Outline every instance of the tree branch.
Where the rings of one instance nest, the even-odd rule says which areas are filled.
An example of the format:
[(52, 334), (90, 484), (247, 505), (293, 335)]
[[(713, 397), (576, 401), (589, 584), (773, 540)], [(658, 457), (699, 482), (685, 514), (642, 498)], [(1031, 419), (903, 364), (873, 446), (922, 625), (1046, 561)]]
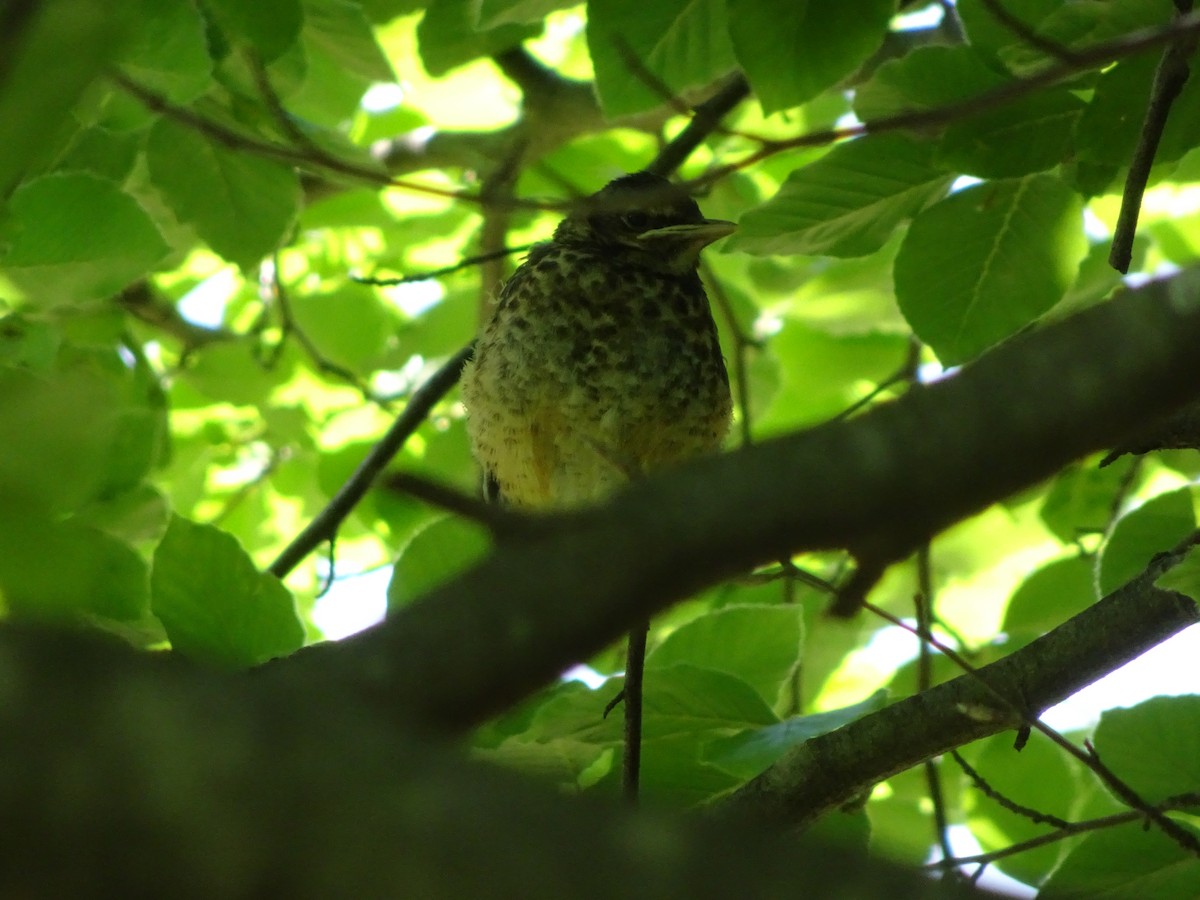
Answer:
[(890, 899), (996, 897), (988, 892), (957, 888), (948, 895), (926, 876), (837, 848), (782, 839), (764, 831), (643, 813), (562, 796), (508, 772), (466, 762), (454, 749), (399, 731), (344, 695), (316, 685), (291, 686), (253, 677), (224, 676), (185, 665), (169, 654), (148, 654), (84, 633), (6, 627), (0, 630), (0, 663), (6, 676), (0, 730), (21, 739), (0, 741), (0, 894), (7, 897), (162, 896), (192, 900), (244, 900), (272, 896), (311, 900), (333, 897), (539, 897), (683, 900), (737, 896), (886, 897)]
[(1200, 621), (1200, 609), (1186, 596), (1154, 587), (1154, 580), (1183, 553), (1160, 560), (1138, 578), (1037, 640), (997, 662), (910, 697), (834, 731), (805, 742), (733, 794), (721, 808), (723, 814), (791, 826), (803, 826), (883, 780), (938, 754), (978, 739), (1022, 726), (1030, 719), (1186, 627)]
[(463, 365), (473, 349), (472, 343), (461, 349), (411, 395), (408, 405), (331, 501), (273, 561), (267, 571), (279, 578), (283, 578), (314, 549), (333, 537), (344, 520), (365, 495), (379, 475), (411, 435), (420, 425), (433, 407), (456, 383)]
[(314, 646), (273, 665), (281, 672), (308, 671), (319, 680), (348, 680), (356, 694), (379, 704), (381, 714), (417, 719), (435, 728), (465, 729), (499, 712), (619, 637), (633, 623), (706, 586), (801, 550), (847, 548), (875, 559), (900, 560), (931, 534), (1050, 475), (1069, 462), (1116, 442), (1137, 426), (1200, 394), (1200, 372), (1193, 349), (1200, 344), (1200, 273), (1190, 270), (1001, 345), (956, 375), (843, 422), (836, 422), (642, 480), (600, 507), (554, 518), (555, 528), (502, 543), (496, 554), (392, 617), (385, 625), (339, 644)]
[[(1198, 35), (1192, 31), (1166, 46), (1155, 72), (1145, 114), (1124, 187), (1121, 206), (1110, 251), (1109, 262), (1112, 267), (1123, 274), (1128, 272), (1141, 204), (1160, 141), (1166, 126), (1169, 113), (1190, 75), (1189, 60), (1196, 50)], [(1192, 0), (1176, 0), (1176, 21), (1192, 12)]]

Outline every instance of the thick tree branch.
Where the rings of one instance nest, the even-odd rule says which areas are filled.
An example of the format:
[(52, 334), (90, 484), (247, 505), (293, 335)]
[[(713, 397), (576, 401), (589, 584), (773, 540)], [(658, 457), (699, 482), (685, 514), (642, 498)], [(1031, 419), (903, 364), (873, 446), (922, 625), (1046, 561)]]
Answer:
[(614, 640), (634, 623), (701, 588), (799, 550), (848, 547), (875, 560), (899, 560), (934, 533), (1021, 488), (1037, 483), (1074, 459), (1112, 444), (1143, 423), (1200, 394), (1195, 348), (1200, 344), (1200, 273), (1189, 271), (1004, 344), (956, 375), (857, 417), (713, 458), (640, 482), (601, 507), (556, 519), (557, 527), (506, 542), (493, 556), (369, 632), (336, 645), (318, 645), (274, 665), (281, 675), (308, 672), (320, 683), (342, 680), (387, 713), (452, 730), (467, 728), (504, 709)]
[[(762, 831), (641, 814), (561, 796), (506, 772), (469, 764), (451, 748), (398, 732), (341, 694), (212, 673), (80, 633), (8, 628), (0, 630), (0, 663), (6, 676), (0, 730), (21, 739), (0, 741), (0, 894), (6, 897), (156, 896), (221, 900), (260, 898), (396, 897), (451, 898), (475, 897), (652, 898), (721, 898), (737, 896), (887, 897), (891, 900), (944, 897), (936, 883), (921, 875), (824, 846), (780, 842)], [(986, 897), (987, 893), (960, 889), (950, 897)]]

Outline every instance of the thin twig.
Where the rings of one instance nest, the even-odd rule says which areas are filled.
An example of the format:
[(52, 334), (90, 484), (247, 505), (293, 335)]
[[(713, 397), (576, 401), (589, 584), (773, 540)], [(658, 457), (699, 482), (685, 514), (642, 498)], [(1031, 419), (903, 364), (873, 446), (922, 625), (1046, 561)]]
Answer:
[(866, 395), (853, 403), (834, 417), (834, 422), (850, 418), (871, 403), (882, 394), (897, 384), (904, 382), (912, 383), (916, 378), (920, 360), (922, 345), (915, 337), (910, 340), (908, 354), (905, 360), (897, 370), (878, 384)]
[(275, 159), (295, 165), (321, 168), (368, 182), (382, 187), (389, 186), (456, 200), (478, 202), (478, 198), (461, 192), (391, 177), (385, 172), (344, 160), (323, 151), (318, 154), (262, 140), (173, 104), (168, 99), (119, 72), (109, 74), (113, 82), (140, 102), (147, 108), (191, 127), (208, 137), (232, 149), (249, 151), (261, 156)]
[[(926, 759), (923, 765), (929, 798), (932, 806), (935, 834), (943, 861), (950, 859), (953, 855), (940, 773), (937, 762), (933, 759)], [(921, 633), (932, 634), (934, 595), (930, 544), (927, 540), (916, 554), (917, 564), (918, 586), (914, 601), (916, 617)], [(924, 639), (919, 644), (917, 667), (917, 687), (920, 693), (932, 687), (932, 663), (929, 645)], [(945, 871), (953, 871), (953, 866), (947, 862)]]
[(951, 750), (950, 755), (971, 781), (977, 790), (985, 796), (993, 800), (1006, 810), (1028, 819), (1036, 824), (1045, 824), (1061, 830), (1071, 827), (1070, 823), (1058, 817), (1017, 803), (992, 787), (984, 777), (967, 762), (957, 750)]
[[(1169, 44), (1164, 51), (1155, 72), (1145, 114), (1124, 187), (1121, 206), (1110, 250), (1109, 264), (1123, 274), (1127, 273), (1131, 261), (1141, 204), (1172, 105), (1179, 96), (1190, 74), (1189, 60), (1196, 48), (1197, 34), (1191, 32)], [(1177, 22), (1192, 12), (1192, 0), (1175, 0)]]
[(649, 622), (643, 621), (636, 624), (630, 631), (628, 640), (624, 686), (622, 693), (624, 701), (624, 746), (622, 770), (622, 785), (624, 798), (632, 805), (637, 805), (640, 791), (640, 768), (643, 728), (643, 682)]
[(559, 528), (561, 524), (551, 525), (545, 517), (521, 514), (496, 504), (486, 503), (449, 487), (411, 473), (390, 473), (379, 481), (379, 487), (407, 495), (425, 503), (481, 525), (498, 537), (544, 533), (551, 528)]
[(279, 277), (280, 264), (277, 254), (270, 266), (264, 265), (261, 270), (263, 286), (268, 295), (276, 301), (279, 312), (281, 333), (277, 346), (281, 349), (289, 338), (295, 338), (318, 371), (334, 376), (352, 385), (367, 400), (390, 412), (390, 404), (382, 398), (378, 397), (356, 373), (327, 358), (307, 333), (296, 321), (291, 305), (289, 293)]
[(714, 304), (720, 311), (734, 343), (734, 384), (737, 396), (737, 405), (741, 414), (739, 420), (742, 444), (748, 446), (753, 443), (749, 388), (748, 357), (749, 351), (760, 349), (762, 342), (748, 335), (738, 320), (729, 297), (723, 285), (707, 262), (702, 260), (701, 269), (705, 282), (710, 290)]
[(512, 247), (504, 247), (488, 252), (467, 257), (455, 264), (438, 269), (421, 272), (396, 278), (381, 278), (361, 276), (350, 276), (354, 282), (375, 286), (393, 286), (437, 279), (496, 259), (524, 252), (534, 247), (536, 242)]
[(268, 567), (268, 572), (282, 579), (317, 546), (333, 537), (342, 522), (367, 493), (374, 481), (425, 419), (429, 412), (457, 382), (463, 366), (470, 357), (474, 346), (473, 341), (453, 355), (423, 384), (412, 393), (405, 409), (324, 509), (304, 528)]
[[(1144, 816), (1138, 811), (1130, 810), (1109, 815), (1067, 824), (1063, 828), (996, 850), (971, 856), (957, 857), (953, 859), (954, 865), (988, 864), (994, 861), (1064, 840), (1070, 837), (1101, 829), (1143, 820)], [(1160, 810), (1188, 809), (1200, 805), (1200, 796), (1193, 794), (1182, 794), (1155, 805)], [(926, 868), (932, 868), (939, 865), (941, 861), (927, 864)]]
[(1077, 65), (1079, 61), (1078, 54), (1059, 43), (1039, 35), (1033, 28), (1010, 11), (998, 0), (981, 0), (981, 5), (1003, 26), (1027, 44), (1066, 64)]

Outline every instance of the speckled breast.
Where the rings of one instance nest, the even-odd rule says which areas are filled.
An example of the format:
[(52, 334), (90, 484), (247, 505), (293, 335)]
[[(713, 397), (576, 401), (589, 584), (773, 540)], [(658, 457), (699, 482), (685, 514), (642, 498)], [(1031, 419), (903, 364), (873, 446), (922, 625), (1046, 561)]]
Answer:
[(677, 276), (618, 265), (611, 259), (553, 245), (537, 249), (504, 287), (494, 316), (479, 339), (474, 360), (465, 370), (462, 385), (472, 449), (506, 502), (525, 507), (568, 506), (595, 500), (632, 477), (718, 448), (728, 430), (731, 408), (728, 380), (706, 294), (696, 273)]

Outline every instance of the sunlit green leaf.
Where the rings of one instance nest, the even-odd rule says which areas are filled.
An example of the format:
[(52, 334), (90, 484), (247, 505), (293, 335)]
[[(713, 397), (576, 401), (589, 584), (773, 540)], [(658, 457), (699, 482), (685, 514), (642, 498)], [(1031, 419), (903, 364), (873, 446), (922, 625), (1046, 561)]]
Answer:
[(165, 256), (168, 248), (157, 228), (141, 205), (112, 181), (84, 173), (51, 174), (25, 183), (14, 193), (9, 207), (12, 215), (5, 228), (10, 243), (8, 253), (0, 258), (0, 271), (25, 287), (35, 302), (51, 305), (110, 295), (146, 273)]
[(1014, 594), (1009, 603), (1002, 628), (1012, 642), (1022, 645), (1044, 634), (1085, 609), (1096, 601), (1094, 561), (1082, 556), (1074, 556), (1052, 562), (1030, 574)]
[(263, 61), (270, 62), (286, 50), (298, 38), (302, 17), (299, 0), (257, 0), (253, 3), (245, 3), (240, 0), (207, 0), (208, 6), (213, 12), (218, 22), (236, 36), (254, 46)]
[(1055, 92), (1039, 93), (971, 117), (946, 129), (941, 143), (939, 161), (960, 172), (980, 177), (1001, 178), (1024, 175), (1050, 169), (1062, 162), (1072, 151), (1075, 128), (1085, 104), (1069, 91), (1061, 89)]
[(0, 515), (0, 594), (11, 612), (19, 616), (37, 619), (77, 618), (88, 614), (119, 620), (135, 620), (148, 610), (148, 584), (146, 563), (128, 544), (98, 530), (70, 521), (53, 521), (34, 516), (24, 516), (18, 521)]
[(130, 0), (128, 7), (134, 25), (131, 31), (131, 38), (118, 59), (123, 71), (140, 86), (159, 94), (176, 103), (185, 103), (194, 99), (204, 92), (210, 83), (212, 70), (204, 19), (195, 3), (184, 0)]
[(259, 572), (234, 537), (212, 526), (198, 524), (175, 516), (155, 553), (151, 577), (151, 606), (155, 615), (161, 620), (175, 650), (199, 662), (226, 668), (244, 668), (292, 653), (302, 645), (305, 636), (291, 594), (274, 576)]
[(739, 230), (729, 239), (726, 250), (763, 254), (797, 254), (845, 256), (865, 255), (880, 249), (898, 224), (920, 210), (947, 191), (953, 178), (933, 163), (933, 145), (898, 135), (885, 135), (842, 143), (815, 162), (792, 173), (776, 195), (762, 206), (747, 212), (739, 221)]
[[(1160, 54), (1153, 52), (1131, 57), (1119, 62), (1101, 76), (1091, 99), (1079, 122), (1077, 137), (1078, 151), (1081, 157), (1094, 162), (1128, 165), (1141, 132), (1145, 109)], [(1155, 163), (1177, 160), (1200, 142), (1200, 87), (1194, 79), (1187, 79), (1173, 104), (1155, 151)]]
[(675, 630), (649, 654), (646, 663), (648, 669), (685, 662), (729, 673), (752, 685), (768, 703), (774, 703), (785, 681), (799, 663), (803, 634), (802, 612), (797, 606), (729, 606), (698, 618)]
[(790, 748), (812, 738), (841, 727), (883, 707), (886, 702), (887, 694), (881, 691), (860, 703), (834, 711), (790, 718), (763, 728), (710, 742), (705, 748), (704, 757), (707, 761), (726, 771), (744, 778), (751, 778), (775, 762)]
[(1156, 828), (1147, 828), (1141, 823), (1131, 823), (1095, 831), (1087, 836), (1067, 857), (1038, 892), (1039, 900), (1074, 900), (1085, 897), (1089, 900), (1139, 900), (1152, 897), (1156, 900), (1191, 900), (1200, 894), (1200, 864), (1192, 853)]
[(848, 4), (840, 0), (730, 0), (728, 7), (729, 31), (738, 60), (765, 111), (772, 112), (803, 103), (850, 74), (881, 46), (894, 10), (894, 0), (863, 0)]
[(537, 29), (527, 27), (523, 24), (501, 24), (477, 28), (476, 11), (468, 0), (433, 0), (427, 9), (418, 29), (421, 57), (427, 70), (433, 75), (441, 75), (458, 66), (478, 58), (509, 49), (537, 33)]
[(151, 130), (147, 153), (152, 179), (182, 221), (194, 227), (216, 252), (245, 267), (253, 266), (278, 246), (294, 222), (299, 202), (299, 183), (294, 170), (282, 164), (250, 154), (234, 152), (215, 139), (166, 118)]
[[(0, 58), (4, 59), (4, 76), (0, 83), (0, 121), (4, 122), (5, 137), (0, 143), (0, 197), (7, 197), (28, 165), (41, 158), (51, 158), (60, 148), (60, 141), (53, 136), (67, 124), (70, 111), (86, 88), (102, 71), (114, 54), (120, 50), (133, 25), (132, 16), (115, 12), (106, 0), (59, 0), (28, 7), (28, 16), (15, 15), (5, 21), (5, 33), (0, 36)], [(45, 77), (50, 70), (55, 77)]]
[(1096, 750), (1103, 762), (1148, 803), (1156, 803), (1177, 795), (1200, 792), (1200, 694), (1175, 697), (1155, 697), (1133, 707), (1107, 710), (1102, 716), (1093, 740)]
[(1063, 297), (1088, 246), (1080, 227), (1082, 210), (1079, 198), (1058, 179), (1044, 174), (1026, 178), (991, 182), (967, 188), (925, 210), (914, 221), (897, 257), (895, 273), (896, 294), (901, 308), (917, 335), (931, 345), (945, 364), (960, 363), (976, 355), (1043, 315)]
[(1104, 546), (1099, 566), (1099, 586), (1103, 594), (1109, 593), (1138, 575), (1156, 554), (1168, 551), (1196, 528), (1196, 517), (1191, 489), (1185, 488), (1155, 497), (1123, 517), (1117, 522)]
[(900, 114), (920, 112), (975, 98), (1005, 83), (1006, 79), (986, 64), (973, 47), (961, 45), (920, 47), (898, 59), (886, 61), (855, 93), (854, 108), (858, 118), (869, 122)]
[[(1030, 816), (1013, 810), (1011, 804), (1035, 810), (1042, 815), (1068, 819), (1073, 816), (1078, 781), (1074, 762), (1056, 746), (1040, 735), (1034, 735), (1019, 753), (1014, 749), (1011, 734), (1001, 734), (966, 748), (963, 755), (989, 788), (1011, 802), (1007, 805), (988, 795), (967, 781), (964, 788), (968, 824), (985, 850), (998, 850), (1019, 842), (1052, 833), (1055, 829), (1051, 823), (1033, 821)], [(1053, 867), (1064, 851), (1062, 843), (1053, 842), (1022, 854), (998, 859), (994, 864), (1004, 873), (1027, 883), (1039, 883)]]
[(734, 68), (734, 53), (729, 37), (725, 3), (718, 0), (665, 0), (651, 4), (638, 0), (592, 0), (588, 6), (588, 45), (596, 71), (596, 85), (602, 105), (610, 117), (657, 107), (671, 98), (663, 92), (678, 92), (710, 83)]
[(455, 517), (442, 517), (422, 528), (407, 544), (396, 563), (388, 590), (388, 603), (390, 608), (397, 608), (418, 597), (483, 557), (491, 546), (484, 530), (476, 524)]

